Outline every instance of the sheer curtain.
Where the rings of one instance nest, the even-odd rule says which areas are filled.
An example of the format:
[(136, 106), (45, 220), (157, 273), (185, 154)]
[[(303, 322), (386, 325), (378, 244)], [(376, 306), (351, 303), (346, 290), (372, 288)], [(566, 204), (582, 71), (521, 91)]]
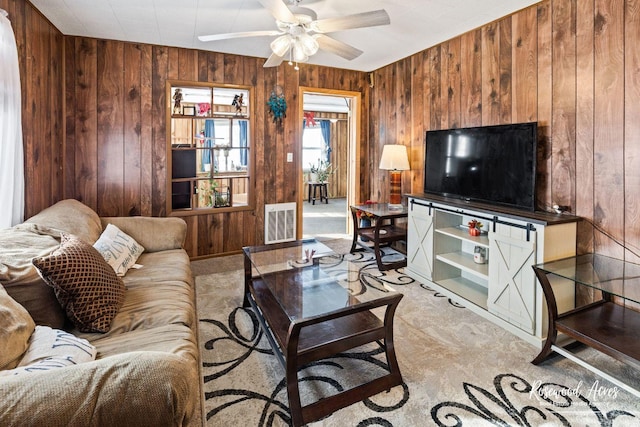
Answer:
[(13, 31), (6, 11), (0, 8), (0, 207), (0, 229), (10, 227), (23, 221), (24, 211), (24, 174), (23, 145), (21, 119), (21, 91), (17, 47)]

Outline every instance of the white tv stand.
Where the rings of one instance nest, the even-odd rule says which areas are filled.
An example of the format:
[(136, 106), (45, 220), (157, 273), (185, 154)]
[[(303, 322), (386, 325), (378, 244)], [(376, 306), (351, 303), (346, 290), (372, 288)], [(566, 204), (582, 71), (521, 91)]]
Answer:
[[(528, 212), (424, 194), (408, 195), (407, 274), (415, 279), (432, 287), (450, 298), (540, 348), (547, 329), (546, 303), (532, 268), (535, 264), (576, 255), (576, 234), (579, 217), (538, 212)], [(558, 299), (560, 307), (573, 307), (575, 295), (564, 287)], [(466, 224), (475, 218), (483, 223), (481, 236), (470, 236)], [(487, 252), (486, 263), (478, 264), (473, 261), (475, 247), (483, 248)]]

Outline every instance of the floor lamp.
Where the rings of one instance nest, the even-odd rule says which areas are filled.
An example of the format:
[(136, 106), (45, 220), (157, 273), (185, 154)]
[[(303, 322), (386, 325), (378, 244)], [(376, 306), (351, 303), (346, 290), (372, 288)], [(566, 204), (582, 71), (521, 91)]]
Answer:
[(383, 170), (390, 170), (390, 185), (389, 208), (394, 209), (402, 208), (401, 199), (401, 179), (402, 171), (410, 169), (407, 153), (406, 146), (398, 144), (393, 145), (384, 145), (379, 168)]

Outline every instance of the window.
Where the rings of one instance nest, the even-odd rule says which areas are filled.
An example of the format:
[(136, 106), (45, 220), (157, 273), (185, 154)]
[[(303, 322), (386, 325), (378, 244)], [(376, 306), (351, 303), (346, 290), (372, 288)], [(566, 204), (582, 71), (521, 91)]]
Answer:
[(321, 160), (326, 162), (327, 158), (327, 146), (323, 137), (321, 128), (319, 124), (304, 128), (302, 142), (302, 163), (304, 172), (308, 172), (311, 166), (317, 166)]
[(195, 83), (168, 82), (168, 97), (171, 101), (170, 110), (169, 148), (171, 163), (171, 189), (170, 212), (195, 212), (220, 208), (245, 208), (251, 206), (250, 181), (252, 175), (251, 148), (251, 125), (250, 121), (251, 93), (248, 87), (236, 86), (219, 86)]

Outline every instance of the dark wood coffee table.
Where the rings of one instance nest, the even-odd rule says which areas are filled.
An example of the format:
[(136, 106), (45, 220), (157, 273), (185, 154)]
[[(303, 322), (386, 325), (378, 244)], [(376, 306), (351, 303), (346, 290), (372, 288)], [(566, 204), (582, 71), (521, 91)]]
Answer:
[[(336, 257), (329, 248), (314, 240), (307, 240), (270, 245), (244, 248), (245, 282), (245, 293), (244, 306), (251, 306), (257, 314), (262, 328), (285, 371), (289, 404), (293, 425), (300, 426), (319, 419), (347, 406), (402, 383), (402, 379), (395, 353), (393, 341), (393, 319), (396, 308), (403, 295), (390, 288), (380, 290), (368, 288), (366, 292), (356, 297), (346, 288), (350, 285), (341, 283), (325, 271), (325, 257)], [(378, 342), (385, 350), (389, 373), (368, 382), (304, 406), (301, 405), (297, 373), (300, 368), (311, 362), (329, 357), (371, 342)], [(384, 319), (380, 318), (370, 311), (378, 307), (384, 307)], [(347, 261), (342, 261), (341, 267), (357, 271), (358, 267)], [(306, 250), (310, 259), (305, 259)]]

